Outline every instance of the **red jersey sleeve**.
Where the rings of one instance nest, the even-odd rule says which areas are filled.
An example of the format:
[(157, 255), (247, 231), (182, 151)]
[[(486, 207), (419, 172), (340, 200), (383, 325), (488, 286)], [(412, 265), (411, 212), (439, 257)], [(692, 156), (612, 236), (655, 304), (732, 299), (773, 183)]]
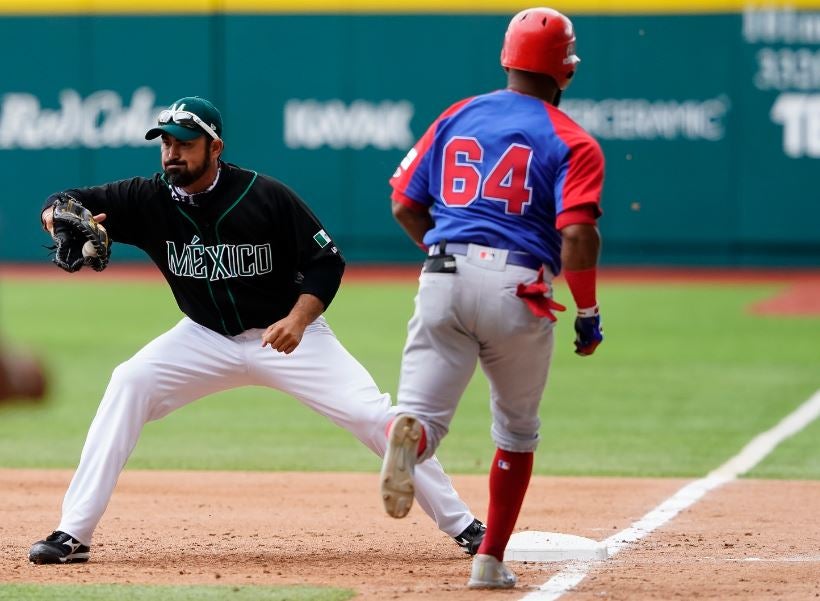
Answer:
[(598, 142), (567, 116), (555, 110), (552, 116), (556, 134), (568, 149), (559, 167), (555, 183), (555, 191), (557, 221), (556, 225), (560, 228), (570, 223), (589, 222), (590, 218), (597, 219), (602, 213), (600, 206), (604, 177), (604, 156)]
[(595, 225), (600, 212), (595, 210), (596, 205), (588, 204), (578, 206), (566, 209), (557, 216), (556, 221), (556, 229), (560, 230), (570, 225), (576, 225), (580, 224)]
[(435, 201), (428, 192), (429, 186), (429, 174), (425, 168), (428, 162), (427, 154), (433, 146), (439, 126), (442, 121), (456, 112), (473, 98), (471, 97), (457, 102), (444, 111), (428, 128), (424, 134), (407, 154), (399, 165), (389, 181), (393, 191), (391, 199), (415, 210), (424, 211)]
[(438, 124), (437, 119), (401, 161), (389, 182), (393, 190), (390, 198), (414, 210), (423, 211), (432, 203), (427, 194), (427, 177), (423, 169), (416, 177), (416, 172), (426, 153), (432, 144)]

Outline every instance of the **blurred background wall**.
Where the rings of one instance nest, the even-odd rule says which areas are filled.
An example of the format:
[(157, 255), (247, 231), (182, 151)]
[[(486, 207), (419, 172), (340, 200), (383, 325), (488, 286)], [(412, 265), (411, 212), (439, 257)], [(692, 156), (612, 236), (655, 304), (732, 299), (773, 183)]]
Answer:
[[(3, 0), (0, 4), (0, 44), (4, 67), (0, 83), (0, 161), (5, 189), (0, 200), (0, 261), (44, 261), (46, 237), (38, 228), (37, 212), (45, 196), (60, 189), (155, 173), (159, 168), (159, 144), (142, 139), (161, 109), (185, 94), (208, 96), (221, 108), (225, 123), (226, 159), (284, 180), (312, 206), (351, 262), (417, 262), (418, 252), (391, 219), (388, 179), (401, 158), (441, 110), (460, 98), (504, 87), (506, 81), (497, 59), (510, 15), (529, 5), (518, 2), (408, 2), (384, 6), (365, 0), (337, 4), (329, 0), (310, 7), (270, 0), (233, 0), (168, 4), (155, 1)], [(603, 216), (604, 263), (623, 265), (820, 266), (820, 0), (795, 0), (786, 8), (769, 2), (765, 7), (731, 0), (581, 1), (552, 3), (575, 21), (582, 64), (561, 106), (601, 141), (608, 162)], [(139, 250), (115, 246), (116, 260), (145, 260)]]

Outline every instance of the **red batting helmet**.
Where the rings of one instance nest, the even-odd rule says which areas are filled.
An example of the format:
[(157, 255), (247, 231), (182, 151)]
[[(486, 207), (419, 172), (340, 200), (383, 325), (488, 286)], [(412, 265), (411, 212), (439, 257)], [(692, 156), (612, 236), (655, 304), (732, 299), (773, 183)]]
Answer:
[(573, 25), (567, 17), (555, 10), (548, 8), (540, 7), (523, 10), (513, 17), (507, 29), (501, 54), (501, 63), (504, 67), (526, 71), (547, 74), (555, 80), (559, 88), (563, 90), (568, 86), (580, 60), (575, 53), (575, 37)]

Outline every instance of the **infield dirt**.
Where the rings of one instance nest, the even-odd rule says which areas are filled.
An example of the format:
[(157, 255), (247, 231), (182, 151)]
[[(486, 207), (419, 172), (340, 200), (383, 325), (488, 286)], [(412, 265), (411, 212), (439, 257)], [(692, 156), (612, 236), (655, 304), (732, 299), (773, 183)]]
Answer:
[[(61, 501), (72, 473), (52, 470), (0, 470), (0, 526), (6, 550), (0, 557), (0, 582), (278, 585), (295, 584), (323, 585), (355, 589), (358, 599), (509, 599), (520, 599), (546, 581), (564, 564), (510, 563), (520, 580), (514, 591), (489, 592), (467, 591), (470, 560), (416, 506), (403, 521), (385, 516), (378, 495), (378, 474), (187, 472), (125, 471), (97, 533), (89, 564), (37, 567), (26, 562), (29, 545), (56, 527)], [(658, 530), (609, 560), (596, 564), (582, 583), (562, 598), (570, 601), (676, 599), (804, 600), (820, 596), (820, 481), (741, 480), (717, 489)], [(535, 477), (529, 491), (517, 528), (562, 532), (602, 540), (622, 530), (676, 492), (688, 481), (680, 479), (553, 478)], [(480, 518), (487, 506), (486, 476), (455, 476), (456, 487)]]

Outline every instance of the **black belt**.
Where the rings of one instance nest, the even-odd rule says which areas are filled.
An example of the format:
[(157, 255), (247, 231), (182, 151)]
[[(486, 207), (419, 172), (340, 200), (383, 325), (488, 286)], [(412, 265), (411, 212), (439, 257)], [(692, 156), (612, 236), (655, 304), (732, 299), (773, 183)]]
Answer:
[[(541, 269), (542, 262), (531, 254), (521, 251), (508, 250), (506, 263), (536, 270)], [(467, 255), (468, 249), (468, 244), (453, 242), (446, 242), (445, 251), (447, 253), (462, 255)], [(439, 252), (439, 247), (437, 243), (430, 248), (430, 257)]]

